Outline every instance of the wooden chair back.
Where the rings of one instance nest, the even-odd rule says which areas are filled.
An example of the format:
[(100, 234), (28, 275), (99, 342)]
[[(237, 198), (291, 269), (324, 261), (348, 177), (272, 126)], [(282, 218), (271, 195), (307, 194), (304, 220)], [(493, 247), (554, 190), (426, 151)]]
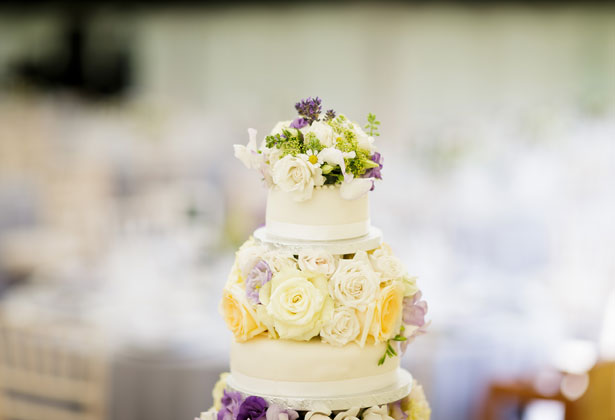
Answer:
[(0, 322), (0, 420), (103, 420), (105, 415), (107, 388), (107, 365), (105, 361), (105, 355), (100, 346), (101, 341), (92, 334), (79, 328), (40, 325), (35, 327), (9, 325)]

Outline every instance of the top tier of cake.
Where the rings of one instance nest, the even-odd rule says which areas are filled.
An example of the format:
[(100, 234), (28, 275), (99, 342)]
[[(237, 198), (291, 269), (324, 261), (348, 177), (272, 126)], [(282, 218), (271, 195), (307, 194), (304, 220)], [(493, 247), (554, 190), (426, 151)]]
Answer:
[(366, 235), (370, 231), (368, 192), (374, 188), (375, 181), (381, 179), (382, 157), (376, 150), (374, 138), (378, 135), (378, 122), (373, 114), (368, 114), (366, 129), (342, 115), (337, 115), (332, 109), (323, 114), (320, 98), (309, 98), (294, 105), (300, 116), (292, 120), (278, 122), (270, 133), (261, 140), (257, 148), (257, 130), (249, 129), (249, 141), (247, 145), (235, 145), (235, 155), (249, 168), (258, 170), (269, 189), (267, 208), (267, 234), (280, 238), (315, 241), (332, 241), (356, 238)]
[(331, 241), (357, 238), (368, 234), (370, 226), (368, 195), (364, 194), (353, 200), (349, 200), (342, 198), (339, 187), (332, 185), (315, 188), (309, 200), (301, 201), (294, 200), (292, 194), (272, 187), (268, 192), (266, 215), (266, 229), (268, 234), (277, 238), (317, 241)]

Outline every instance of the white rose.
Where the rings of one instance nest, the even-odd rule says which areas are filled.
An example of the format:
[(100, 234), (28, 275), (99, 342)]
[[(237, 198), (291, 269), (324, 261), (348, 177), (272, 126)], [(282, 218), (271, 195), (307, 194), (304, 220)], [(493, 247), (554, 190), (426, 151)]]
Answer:
[(342, 305), (357, 309), (360, 311), (365, 311), (368, 305), (375, 301), (379, 287), (380, 280), (379, 274), (374, 271), (369, 262), (367, 254), (363, 251), (357, 252), (352, 260), (340, 260), (336, 271), (331, 278), (329, 285), (330, 294)]
[(299, 267), (304, 271), (311, 271), (320, 273), (328, 276), (332, 275), (336, 268), (336, 258), (331, 254), (322, 249), (304, 249), (299, 253), (298, 258)]
[(381, 406), (374, 406), (365, 410), (362, 416), (362, 420), (394, 420), (388, 413), (388, 405), (383, 405)]
[(352, 408), (346, 411), (342, 412), (341, 412), (336, 415), (333, 420), (358, 420), (358, 419), (357, 415), (360, 410), (359, 408)]
[(281, 121), (276, 124), (272, 130), (270, 134), (271, 135), (282, 134), (283, 130), (288, 130), (292, 120), (287, 120), (289, 121)]
[(275, 163), (272, 170), (273, 181), (282, 191), (293, 193), (295, 201), (304, 201), (311, 198), (314, 187), (324, 185), (324, 179), (320, 167), (310, 163), (304, 158), (287, 155)]
[(333, 303), (327, 291), (327, 278), (319, 273), (302, 272), (292, 268), (273, 275), (271, 281), (265, 284), (260, 290), (259, 297), (272, 319), (276, 331), (280, 338), (306, 341), (318, 335), (323, 325), (330, 320), (333, 310)]
[(268, 148), (264, 149), (264, 152), (265, 158), (268, 162), (270, 166), (272, 166), (278, 161), (282, 158), (283, 152), (282, 150), (276, 147), (272, 147), (274, 148)]
[(240, 145), (234, 145), (234, 153), (237, 158), (249, 169), (260, 169), (264, 162), (263, 159), (263, 155), (258, 152), (256, 148), (256, 138), (257, 132), (255, 129), (249, 128), (248, 131), (249, 137), (249, 141), (246, 146)]
[(361, 326), (358, 317), (353, 309), (346, 307), (337, 307), (334, 311), (332, 318), (323, 328), (320, 333), (322, 340), (330, 344), (336, 346), (342, 346), (356, 339), (361, 331)]
[(321, 144), (326, 147), (330, 147), (335, 145), (335, 134), (333, 129), (329, 124), (320, 121), (316, 121), (311, 124), (305, 127), (301, 130), (305, 137), (309, 133), (313, 133), (317, 137)]
[(258, 244), (254, 239), (249, 240), (240, 247), (236, 254), (236, 264), (240, 274), (244, 280), (245, 279), (256, 263), (269, 251), (265, 246)]
[(353, 130), (357, 137), (357, 143), (360, 148), (369, 151), (370, 155), (374, 153), (376, 149), (374, 145), (374, 139), (372, 136), (368, 136), (362, 129), (359, 125), (353, 123)]
[(395, 280), (403, 277), (406, 272), (401, 260), (395, 256), (386, 254), (383, 250), (379, 249), (370, 254), (370, 260), (374, 269), (381, 274), (381, 281)]
[(263, 258), (267, 263), (274, 274), (286, 269), (297, 269), (297, 262), (291, 253), (277, 250), (271, 250), (264, 255)]

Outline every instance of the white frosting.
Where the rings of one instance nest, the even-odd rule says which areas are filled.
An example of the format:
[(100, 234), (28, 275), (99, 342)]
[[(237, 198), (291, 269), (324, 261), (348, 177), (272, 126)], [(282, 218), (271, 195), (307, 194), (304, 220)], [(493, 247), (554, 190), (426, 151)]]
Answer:
[(333, 396), (346, 396), (355, 395), (363, 392), (367, 389), (374, 390), (384, 389), (397, 381), (397, 370), (396, 370), (379, 375), (335, 381), (307, 382), (268, 380), (247, 376), (235, 371), (231, 371), (234, 382), (239, 390), (252, 394), (254, 392), (271, 396), (284, 397), (327, 398)]
[[(255, 395), (263, 397), (271, 404), (275, 404), (284, 407), (292, 407), (296, 410), (303, 411), (309, 411), (324, 412), (338, 410), (346, 410), (352, 407), (358, 408), (378, 406), (396, 401), (408, 396), (412, 388), (412, 376), (406, 370), (398, 369), (393, 373), (396, 379), (383, 389), (373, 390), (371, 386), (370, 378), (364, 378), (359, 393), (342, 395), (345, 388), (338, 383), (334, 391), (328, 390), (330, 395), (319, 397), (306, 396), (302, 394), (298, 396), (279, 396), (268, 394), (265, 389), (260, 389), (256, 392), (246, 392), (241, 387), (233, 374), (228, 377), (227, 386), (241, 393), (246, 397), (250, 395)], [(328, 387), (332, 383), (322, 383)], [(288, 393), (283, 389), (284, 394)]]
[(276, 237), (300, 240), (340, 240), (360, 237), (366, 235), (370, 229), (368, 193), (354, 200), (346, 200), (341, 197), (340, 187), (328, 187), (316, 188), (313, 192), (311, 199), (299, 202), (295, 200), (292, 194), (284, 192), (277, 188), (271, 188), (268, 195), (266, 215), (266, 227), (268, 234)]
[(354, 343), (341, 347), (336, 347), (317, 339), (305, 342), (282, 340), (273, 340), (266, 337), (257, 337), (246, 342), (234, 342), (231, 347), (231, 373), (237, 388), (248, 393), (290, 397), (323, 397), (350, 395), (383, 389), (395, 383), (398, 379), (399, 357), (387, 358), (383, 365), (378, 366), (378, 361), (385, 352), (386, 344), (367, 345), (362, 348)]

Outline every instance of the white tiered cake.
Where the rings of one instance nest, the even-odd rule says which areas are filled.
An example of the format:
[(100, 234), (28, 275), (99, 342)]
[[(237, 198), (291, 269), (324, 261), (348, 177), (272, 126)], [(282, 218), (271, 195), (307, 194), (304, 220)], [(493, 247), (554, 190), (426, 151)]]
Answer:
[(249, 129), (250, 140), (247, 146), (235, 146), (235, 155), (249, 168), (260, 170), (269, 189), (265, 227), (258, 229), (250, 239), (240, 247), (223, 293), (221, 312), (235, 339), (231, 348), (231, 373), (223, 375), (214, 390), (214, 407), (200, 415), (202, 419), (215, 420), (347, 420), (428, 420), (430, 410), (421, 388), (407, 371), (400, 368), (400, 356), (413, 338), (424, 331), (427, 307), (415, 282), (382, 239), (380, 231), (370, 225), (368, 193), (381, 177), (382, 161), (373, 143), (379, 123), (371, 113), (368, 117), (367, 134), (356, 124), (330, 110), (322, 114), (320, 98), (309, 98), (294, 105), (300, 116), (294, 120), (278, 123), (257, 149), (255, 130)]

